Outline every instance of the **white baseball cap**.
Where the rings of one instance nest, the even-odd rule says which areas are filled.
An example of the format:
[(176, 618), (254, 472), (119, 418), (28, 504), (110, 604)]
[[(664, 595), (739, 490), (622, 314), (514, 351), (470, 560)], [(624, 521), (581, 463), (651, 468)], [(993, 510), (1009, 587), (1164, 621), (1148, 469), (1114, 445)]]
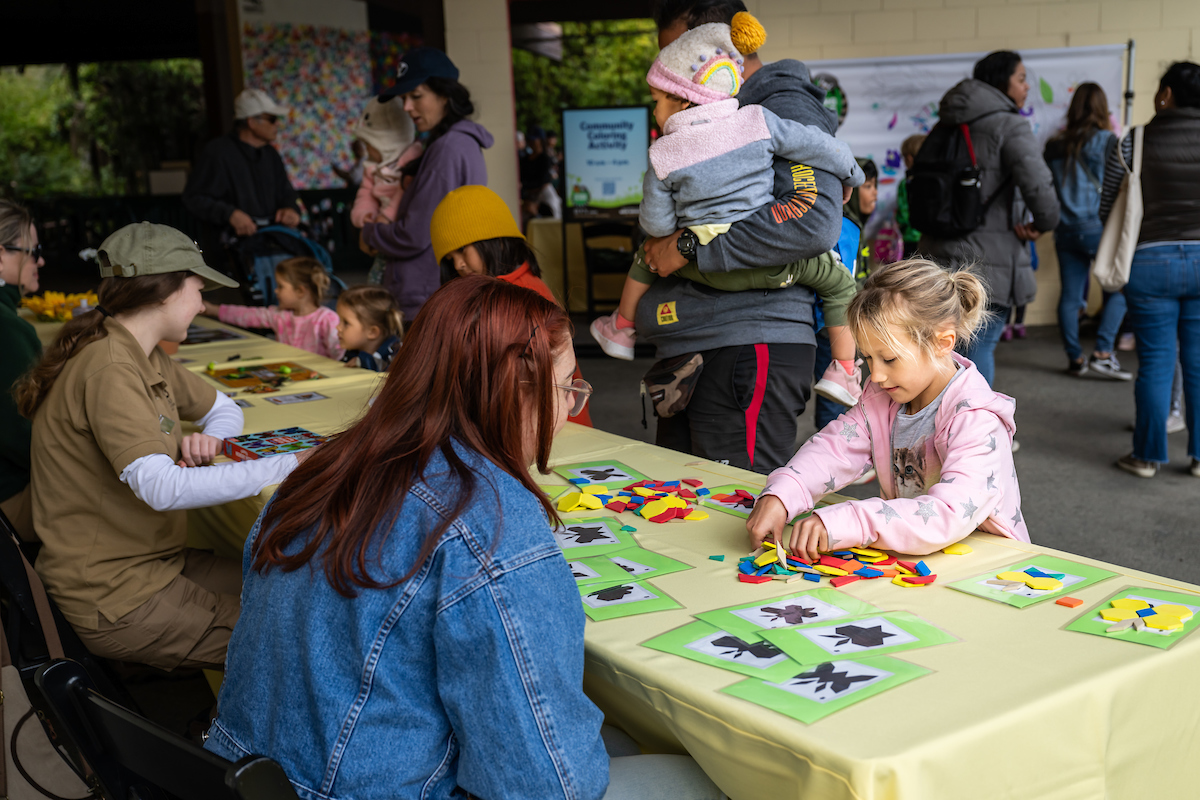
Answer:
[(276, 102), (271, 96), (261, 89), (247, 88), (237, 95), (235, 102), (235, 119), (246, 119), (263, 114), (270, 114), (278, 116), (286, 116), (291, 109)]

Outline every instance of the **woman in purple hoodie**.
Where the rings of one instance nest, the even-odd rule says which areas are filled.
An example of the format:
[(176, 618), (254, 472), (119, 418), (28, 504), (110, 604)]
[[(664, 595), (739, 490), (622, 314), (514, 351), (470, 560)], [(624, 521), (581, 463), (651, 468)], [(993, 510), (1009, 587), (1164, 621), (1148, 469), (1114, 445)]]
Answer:
[(360, 237), (364, 248), (376, 251), (386, 263), (383, 284), (394, 296), (407, 324), (413, 319), (427, 298), (438, 288), (440, 273), (431, 245), (430, 222), (435, 209), (448, 192), (465, 185), (487, 185), (487, 173), (481, 150), (494, 144), (492, 135), (480, 125), (466, 118), (475, 111), (468, 90), (457, 81), (459, 71), (444, 53), (433, 48), (420, 48), (407, 52), (399, 63), (396, 84), (379, 97), (383, 102), (398, 97), (419, 133), (428, 134), (424, 141), (424, 151), (411, 184), (406, 188), (394, 222), (364, 223)]

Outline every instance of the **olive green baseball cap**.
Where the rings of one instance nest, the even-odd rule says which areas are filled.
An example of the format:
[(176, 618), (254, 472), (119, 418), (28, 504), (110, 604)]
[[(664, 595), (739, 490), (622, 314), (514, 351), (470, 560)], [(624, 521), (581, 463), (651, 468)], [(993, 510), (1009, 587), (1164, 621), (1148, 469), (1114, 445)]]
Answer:
[(98, 249), (97, 256), (102, 277), (132, 277), (188, 271), (205, 280), (202, 292), (222, 287), (236, 288), (240, 284), (205, 264), (201, 250), (187, 235), (172, 227), (148, 222), (140, 222), (125, 226), (105, 239)]

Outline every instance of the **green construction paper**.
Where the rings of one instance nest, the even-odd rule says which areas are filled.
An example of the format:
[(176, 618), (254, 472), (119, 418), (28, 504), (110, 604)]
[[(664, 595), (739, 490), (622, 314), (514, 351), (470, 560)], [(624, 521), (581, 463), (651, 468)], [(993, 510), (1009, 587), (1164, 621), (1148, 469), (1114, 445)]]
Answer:
[[(1063, 628), (1067, 630), (1122, 640), (1164, 649), (1169, 649), (1200, 626), (1200, 595), (1188, 594), (1135, 586), (1127, 586), (1115, 592), (1100, 603), (1085, 612)], [(1153, 605), (1170, 603), (1187, 606), (1193, 609), (1193, 616), (1183, 624), (1183, 629), (1167, 633), (1152, 630), (1138, 631), (1132, 628), (1112, 633), (1106, 631), (1113, 623), (1099, 619), (1099, 611), (1109, 607), (1112, 600), (1125, 597), (1134, 597), (1145, 600)]]
[[(702, 621), (696, 621), (673, 630), (642, 643), (643, 646), (744, 675), (768, 681), (783, 681), (803, 671), (803, 667), (770, 643), (753, 640), (747, 640)], [(777, 655), (767, 658), (758, 658), (754, 652), (740, 652), (741, 648), (735, 643), (715, 647), (714, 649), (727, 655), (715, 655), (710, 652), (702, 652), (687, 646), (711, 638), (722, 638), (727, 637), (736, 639), (743, 644), (773, 650)], [(760, 666), (755, 664), (764, 662), (770, 665)]]
[(571, 487), (559, 485), (546, 485), (538, 484), (539, 488), (551, 499), (555, 499), (567, 491)]
[[(724, 608), (695, 614), (696, 618), (722, 630), (730, 632), (747, 641), (758, 641), (770, 628), (765, 625), (770, 624), (776, 628), (791, 627), (801, 624), (821, 624), (841, 618), (880, 612), (877, 607), (838, 590), (830, 588), (815, 587), (810, 589), (798, 591), (776, 598), (749, 602)], [(805, 617), (806, 622), (790, 624), (773, 618), (779, 616), (769, 612), (755, 614), (752, 610), (768, 608), (784, 608), (789, 605), (796, 605), (797, 598), (804, 598), (804, 608), (816, 613), (815, 617)], [(738, 615), (738, 611), (746, 611), (746, 615)], [(755, 622), (756, 618), (761, 620), (762, 624)]]
[[(592, 485), (604, 485), (614, 492), (626, 486), (644, 480), (651, 480), (649, 477), (633, 469), (622, 462), (610, 459), (561, 465), (553, 468), (555, 473), (568, 480), (579, 478), (585, 478), (589, 479), (589, 484), (572, 484), (577, 486)], [(624, 472), (624, 475), (601, 479), (588, 475), (580, 475), (579, 470), (592, 469), (605, 469), (614, 468)]]
[(625, 580), (643, 580), (671, 573), (692, 569), (691, 565), (644, 548), (631, 548), (627, 550), (608, 553), (601, 557), (607, 560), (618, 558), (631, 563), (632, 569), (628, 569), (624, 566), (617, 564), (618, 568), (625, 572)]
[[(569, 560), (578, 560), (582, 558), (612, 553), (638, 545), (630, 532), (622, 531), (619, 520), (606, 517), (565, 521), (563, 527), (554, 529), (553, 533), (556, 541)], [(598, 526), (603, 526), (603, 540), (597, 540), (595, 544), (575, 544), (578, 537), (564, 533), (583, 528)]]
[[(854, 659), (894, 653), (957, 641), (955, 637), (910, 612), (892, 611), (866, 614), (815, 624), (765, 631), (761, 637), (775, 645), (801, 664), (818, 664), (824, 661)], [(856, 628), (865, 639), (860, 643), (852, 641), (852, 632), (840, 632), (836, 629)], [(876, 629), (887, 637), (872, 636)], [(878, 645), (868, 643), (880, 640)], [(889, 639), (896, 644), (888, 644)]]
[[(949, 584), (949, 588), (1019, 608), (1024, 608), (1047, 599), (1056, 599), (1115, 576), (1113, 572), (1081, 563), (1057, 558), (1046, 555), (1036, 555), (1008, 566)], [(1060, 573), (1065, 575), (1062, 588), (1048, 591), (1037, 591), (1026, 588), (1016, 592), (1008, 593), (1001, 591), (999, 586), (993, 587), (986, 585), (986, 581), (993, 579), (1002, 572), (1021, 572), (1031, 566), (1047, 573)]]
[[(810, 693), (821, 697), (824, 702), (809, 696), (801, 696), (775, 684), (789, 684), (791, 680), (771, 681), (748, 679), (724, 688), (720, 691), (772, 710), (807, 724), (811, 724), (829, 715), (919, 677), (930, 674), (931, 670), (893, 658), (878, 656), (869, 658), (823, 662), (797, 672), (794, 677), (803, 680)], [(850, 683), (841, 694), (831, 691), (840, 672), (843, 679), (873, 675), (873, 680)], [(835, 680), (822, 682), (818, 679), (825, 673)], [(816, 691), (823, 685), (824, 692)]]
[[(585, 613), (593, 622), (627, 616), (679, 608), (684, 607), (668, 595), (647, 581), (620, 581), (607, 584), (591, 584), (579, 587)], [(589, 599), (602, 592), (620, 588), (630, 589), (629, 594), (645, 593), (652, 596), (645, 599), (611, 603), (597, 606), (589, 605)]]
[(608, 584), (628, 580), (632, 577), (620, 566), (605, 556), (593, 556), (586, 558), (569, 560), (569, 564), (578, 586), (603, 583)]

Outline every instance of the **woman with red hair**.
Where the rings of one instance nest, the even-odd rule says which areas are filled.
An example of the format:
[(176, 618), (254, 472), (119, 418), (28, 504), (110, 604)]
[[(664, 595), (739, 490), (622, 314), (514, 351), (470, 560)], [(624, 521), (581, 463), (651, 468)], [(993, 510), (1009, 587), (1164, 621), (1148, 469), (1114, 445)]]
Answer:
[[(553, 438), (586, 402), (591, 387), (571, 377), (576, 367), (568, 318), (557, 305), (530, 291), (486, 276), (455, 279), (430, 298), (406, 336), (381, 393), (359, 423), (321, 447), (284, 482), (250, 534), (245, 550), (242, 613), (229, 646), (226, 677), (206, 748), (233, 760), (258, 752), (279, 761), (303, 798), (482, 798), (720, 797), (692, 760), (677, 756), (616, 758), (609, 788), (609, 759), (600, 731), (602, 714), (582, 692), (584, 619), (576, 584), (550, 530), (558, 515), (529, 472), (531, 463), (545, 474)], [(662, 779), (671, 794), (644, 793)]]

